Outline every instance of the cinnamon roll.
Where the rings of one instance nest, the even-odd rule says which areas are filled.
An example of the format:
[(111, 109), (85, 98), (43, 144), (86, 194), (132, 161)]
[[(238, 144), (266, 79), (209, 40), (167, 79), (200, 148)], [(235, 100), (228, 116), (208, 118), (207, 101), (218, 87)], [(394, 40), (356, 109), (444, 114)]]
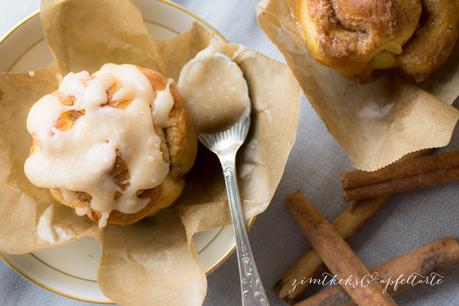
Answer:
[(33, 139), (31, 153), (24, 165), (26, 176), (34, 185), (50, 189), (52, 196), (59, 202), (75, 209), (77, 214), (86, 215), (103, 227), (108, 223), (129, 224), (155, 213), (160, 209), (170, 205), (178, 198), (184, 187), (184, 176), (192, 167), (196, 154), (197, 140), (183, 101), (172, 80), (168, 80), (158, 73), (148, 69), (131, 65), (106, 64), (97, 72), (91, 75), (87, 72), (71, 73), (65, 76), (57, 91), (42, 98), (33, 105), (27, 118), (27, 128)]
[(459, 27), (459, 0), (389, 0), (385, 1), (373, 0), (353, 0), (349, 1), (337, 0), (297, 0), (295, 14), (303, 33), (308, 48), (313, 56), (323, 64), (336, 69), (343, 75), (349, 78), (363, 81), (369, 78), (373, 70), (399, 67), (404, 73), (413, 77), (418, 81), (422, 80), (445, 62), (452, 52), (458, 37)]

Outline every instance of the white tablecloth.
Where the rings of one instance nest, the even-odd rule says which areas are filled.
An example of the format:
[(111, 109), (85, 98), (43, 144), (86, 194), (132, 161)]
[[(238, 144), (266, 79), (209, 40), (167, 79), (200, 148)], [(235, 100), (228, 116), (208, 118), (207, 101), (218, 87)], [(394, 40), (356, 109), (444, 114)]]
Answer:
[[(314, 202), (327, 217), (332, 218), (344, 207), (338, 176), (342, 171), (350, 168), (349, 158), (327, 132), (325, 127), (308, 103), (303, 100), (298, 137), (282, 181), (268, 211), (257, 219), (250, 233), (252, 246), (257, 263), (272, 305), (286, 305), (275, 296), (272, 287), (280, 277), (308, 248), (308, 244), (282, 204), (282, 200), (291, 192), (301, 190)], [(369, 267), (393, 257), (414, 249), (434, 240), (449, 235), (459, 238), (459, 194), (458, 183), (395, 196), (378, 214), (350, 243)], [(259, 28), (256, 21), (255, 5), (258, 0), (183, 0), (178, 2), (207, 20), (232, 42), (240, 43), (283, 61), (279, 53)], [(15, 306), (45, 305), (50, 306), (78, 306), (89, 305), (60, 297), (34, 285), (20, 277), (1, 261), (0, 266), (0, 305)], [(449, 274), (442, 285), (435, 287), (420, 286), (401, 293), (395, 300), (401, 305), (459, 305), (459, 274), (457, 270), (454, 274)], [(234, 255), (208, 277), (209, 287), (205, 305), (240, 305), (237, 261)], [(0, 36), (4, 35), (10, 28), (39, 7), (39, 0), (0, 0)], [(455, 129), (454, 143), (448, 147), (459, 149), (459, 129)]]

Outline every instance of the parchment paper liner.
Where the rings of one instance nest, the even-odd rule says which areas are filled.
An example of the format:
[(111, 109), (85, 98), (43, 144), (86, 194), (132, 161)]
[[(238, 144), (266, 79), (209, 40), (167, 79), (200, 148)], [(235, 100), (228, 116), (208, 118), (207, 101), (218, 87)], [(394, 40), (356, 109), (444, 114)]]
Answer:
[[(101, 233), (86, 217), (77, 217), (72, 210), (53, 202), (48, 191), (32, 186), (23, 173), (23, 163), (27, 156), (31, 140), (25, 129), (26, 116), (31, 105), (40, 97), (56, 89), (61, 73), (83, 70), (94, 71), (107, 62), (136, 64), (155, 69), (176, 80), (182, 66), (210, 42), (211, 36), (202, 26), (194, 25), (190, 31), (168, 41), (160, 42), (149, 38), (139, 11), (130, 1), (88, 0), (44, 0), (42, 4), (42, 24), (54, 58), (54, 64), (46, 69), (32, 73), (5, 73), (0, 75), (0, 180), (0, 210), (2, 218), (0, 225), (0, 252), (19, 254), (57, 245), (85, 236), (100, 238), (102, 245), (102, 256), (99, 268), (99, 283), (104, 293), (115, 302), (124, 305), (201, 305), (204, 299), (207, 285), (204, 273), (199, 268), (191, 239), (195, 232), (229, 223), (223, 180), (216, 158), (201, 147), (195, 167), (187, 178), (186, 190), (177, 204), (155, 216), (129, 226), (109, 226)], [(265, 211), (279, 182), (296, 135), (300, 93), (298, 85), (287, 67), (260, 54), (234, 45), (221, 45), (225, 52), (230, 52), (243, 71), (247, 80), (253, 105), (253, 124), (247, 143), (238, 155), (239, 184), (247, 218)]]
[(360, 85), (344, 78), (334, 70), (318, 63), (308, 52), (305, 42), (293, 16), (293, 10), (298, 0), (264, 0), (259, 2), (257, 9), (260, 26), (282, 53), (301, 86), (305, 95), (325, 124), (329, 131), (349, 155), (355, 167), (365, 170), (376, 170), (397, 160), (408, 153), (428, 148), (441, 147), (448, 144), (459, 116), (459, 112), (450, 106), (459, 94), (459, 51), (457, 47), (453, 56), (444, 67), (422, 86), (429, 89), (434, 96), (400, 78), (384, 76), (368, 84)]

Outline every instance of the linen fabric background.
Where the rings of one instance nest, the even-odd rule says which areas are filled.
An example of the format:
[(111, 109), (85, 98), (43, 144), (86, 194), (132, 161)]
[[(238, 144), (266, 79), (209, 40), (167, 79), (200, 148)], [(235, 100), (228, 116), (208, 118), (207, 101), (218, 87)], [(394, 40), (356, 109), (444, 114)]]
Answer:
[[(278, 299), (272, 288), (281, 275), (301, 256), (308, 250), (309, 246), (281, 201), (293, 191), (302, 190), (329, 219), (335, 217), (344, 207), (338, 174), (351, 168), (349, 158), (327, 131), (324, 124), (303, 97), (297, 141), (290, 156), (284, 176), (268, 210), (257, 218), (249, 234), (255, 258), (272, 306), (287, 305)], [(448, 235), (459, 238), (459, 190), (457, 183), (394, 196), (359, 233), (349, 243), (369, 268), (386, 260), (415, 249), (425, 244)], [(230, 42), (242, 44), (284, 62), (279, 52), (259, 28), (256, 19), (255, 7), (258, 0), (178, 0), (177, 2), (198, 14), (220, 31)], [(41, 305), (54, 306), (85, 306), (94, 305), (70, 300), (53, 294), (25, 280), (14, 272), (4, 263), (0, 261), (0, 305), (17, 306)], [(234, 253), (222, 266), (208, 276), (208, 292), (204, 306), (240, 305), (240, 289), (236, 257)], [(459, 274), (457, 270), (446, 276), (444, 284), (434, 287), (420, 285), (398, 295), (395, 301), (401, 305), (419, 306), (442, 305), (459, 305)], [(6, 34), (12, 26), (39, 8), (39, 0), (0, 0), (0, 37)], [(459, 128), (455, 129), (452, 142), (445, 150), (459, 149)]]

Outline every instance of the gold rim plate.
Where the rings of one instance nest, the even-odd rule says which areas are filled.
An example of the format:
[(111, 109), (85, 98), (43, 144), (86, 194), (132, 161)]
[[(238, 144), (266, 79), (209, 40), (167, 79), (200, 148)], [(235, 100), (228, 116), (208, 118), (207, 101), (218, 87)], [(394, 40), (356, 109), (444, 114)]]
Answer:
[[(114, 303), (87, 299), (61, 292), (44, 284), (40, 281), (30, 276), (5, 257), (0, 254), (1, 259), (21, 276), (35, 284), (43, 288), (60, 296), (84, 302), (87, 302), (97, 304), (112, 304)], [(154, 0), (178, 10), (187, 14), (207, 28), (223, 41), (228, 42), (222, 34), (205, 20), (199, 16), (178, 4), (168, 0)], [(22, 26), (30, 20), (40, 14), (38, 10), (32, 14), (23, 19), (17, 24), (6, 34), (0, 39), (0, 45), (12, 35)], [(234, 253), (236, 246), (234, 245), (226, 254), (216, 261), (214, 265), (209, 268), (206, 273), (207, 275), (216, 270), (220, 266)], [(253, 223), (256, 217), (254, 217), (249, 220), (248, 226), (249, 231)], [(153, 23), (150, 19), (145, 21)], [(212, 241), (208, 243), (214, 242)]]

